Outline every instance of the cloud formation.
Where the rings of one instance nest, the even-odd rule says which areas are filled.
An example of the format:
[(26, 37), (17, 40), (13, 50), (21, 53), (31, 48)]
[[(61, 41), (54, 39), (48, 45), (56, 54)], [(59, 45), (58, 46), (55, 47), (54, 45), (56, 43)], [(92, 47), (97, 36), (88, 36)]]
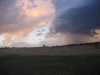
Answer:
[(37, 33), (36, 36), (41, 36), (43, 34), (41, 33)]
[[(45, 2), (41, 3), (41, 1), (33, 0), (6, 0), (8, 1), (4, 0), (0, 0), (0, 35), (2, 35), (3, 33), (5, 40), (11, 40), (12, 37), (21, 38), (19, 37), (24, 37), (28, 36), (28, 34), (32, 31), (37, 28), (41, 28), (47, 25), (44, 23), (46, 22), (52, 18), (53, 18), (53, 10), (51, 8), (50, 1), (46, 3)], [(48, 7), (50, 7), (50, 11), (52, 12), (48, 12), (47, 10), (47, 7), (46, 7), (42, 6), (44, 7), (41, 6), (45, 4), (46, 4), (50, 5)], [(45, 8), (43, 9), (40, 8)]]
[(52, 2), (55, 8), (56, 12), (55, 11), (56, 15), (54, 21), (53, 21), (51, 26), (50, 29), (52, 33), (60, 33), (64, 34), (69, 33), (74, 34), (85, 35), (92, 36), (92, 37), (97, 34), (99, 34), (95, 31), (99, 29), (100, 29), (100, 1), (98, 0), (52, 0)]

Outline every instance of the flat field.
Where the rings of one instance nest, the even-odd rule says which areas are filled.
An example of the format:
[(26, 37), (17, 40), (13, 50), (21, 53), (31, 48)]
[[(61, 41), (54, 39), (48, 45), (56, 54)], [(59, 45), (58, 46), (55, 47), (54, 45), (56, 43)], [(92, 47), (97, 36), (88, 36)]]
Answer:
[(93, 45), (86, 45), (82, 46), (74, 46), (62, 47), (46, 48), (20, 48), (4, 49), (0, 49), (0, 75), (100, 75), (100, 46), (96, 47)]
[(94, 54), (99, 55), (100, 55), (100, 45), (97, 46), (99, 47), (95, 47), (95, 45), (84, 45), (82, 46), (75, 46), (61, 47), (42, 47), (28, 48), (18, 48), (4, 49), (0, 49), (0, 56), (5, 55), (10, 55), (8, 54), (12, 55), (10, 54), (24, 55), (51, 55), (49, 56), (56, 55), (96, 55)]

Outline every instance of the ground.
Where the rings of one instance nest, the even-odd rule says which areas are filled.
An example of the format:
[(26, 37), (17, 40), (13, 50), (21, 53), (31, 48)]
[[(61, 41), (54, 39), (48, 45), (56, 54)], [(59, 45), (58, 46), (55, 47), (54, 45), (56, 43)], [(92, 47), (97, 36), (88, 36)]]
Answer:
[(0, 49), (0, 75), (100, 75), (100, 71), (99, 73), (100, 67), (100, 46), (98, 47), (93, 46), (95, 45), (86, 45), (82, 46), (77, 46), (63, 47), (47, 48), (20, 48), (4, 49)]

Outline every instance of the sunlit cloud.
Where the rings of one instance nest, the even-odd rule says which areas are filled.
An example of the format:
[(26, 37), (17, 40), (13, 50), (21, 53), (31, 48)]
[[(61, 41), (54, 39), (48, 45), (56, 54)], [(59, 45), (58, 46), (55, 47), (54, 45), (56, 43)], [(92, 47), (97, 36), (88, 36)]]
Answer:
[[(0, 10), (1, 8), (0, 13), (0, 34), (4, 34), (4, 36), (5, 40), (2, 41), (7, 41), (12, 39), (13, 35), (16, 38), (23, 38), (27, 37), (29, 33), (35, 29), (41, 28), (46, 26), (46, 24), (45, 23), (51, 19), (53, 19), (54, 15), (54, 11), (53, 6), (51, 2), (51, 1), (34, 0), (33, 0), (11, 0), (7, 1), (0, 1)], [(48, 7), (45, 6), (47, 5)]]

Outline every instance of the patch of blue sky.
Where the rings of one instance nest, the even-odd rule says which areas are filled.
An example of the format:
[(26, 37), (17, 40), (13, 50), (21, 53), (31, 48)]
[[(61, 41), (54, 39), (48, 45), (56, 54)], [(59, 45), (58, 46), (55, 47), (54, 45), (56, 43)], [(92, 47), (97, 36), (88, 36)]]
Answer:
[[(49, 27), (51, 23), (52, 22), (48, 22), (46, 26), (45, 27), (36, 29), (30, 32), (30, 34), (26, 37), (27, 41), (28, 42), (32, 44), (37, 44), (41, 41), (44, 41), (45, 39), (45, 35), (48, 31), (49, 33)], [(42, 35), (38, 36), (35, 35), (38, 33), (42, 33)], [(43, 30), (44, 30), (44, 31), (43, 32)], [(41, 32), (38, 32), (39, 31)]]

